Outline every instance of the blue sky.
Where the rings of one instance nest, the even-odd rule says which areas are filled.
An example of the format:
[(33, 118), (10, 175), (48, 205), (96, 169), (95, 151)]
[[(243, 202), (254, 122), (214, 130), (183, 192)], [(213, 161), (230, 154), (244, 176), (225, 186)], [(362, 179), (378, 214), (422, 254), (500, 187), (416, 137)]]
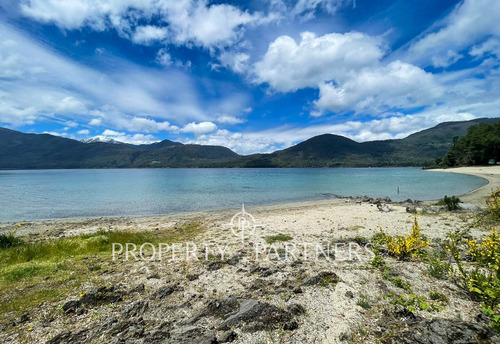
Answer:
[(481, 117), (500, 117), (500, 1), (496, 0), (289, 0), (254, 1), (156, 0), (11, 0), (0, 2), (0, 125), (25, 132), (50, 133), (79, 140), (100, 135), (131, 143), (146, 143), (167, 139), (188, 143), (223, 145), (243, 154), (274, 151), (323, 133), (340, 134), (359, 141), (400, 138), (444, 121), (465, 120)]

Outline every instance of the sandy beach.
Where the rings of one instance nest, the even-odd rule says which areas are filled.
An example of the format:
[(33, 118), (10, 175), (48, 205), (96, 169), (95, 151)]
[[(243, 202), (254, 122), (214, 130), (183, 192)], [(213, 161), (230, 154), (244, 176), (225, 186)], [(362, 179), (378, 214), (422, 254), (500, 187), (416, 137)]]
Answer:
[(470, 167), (464, 167), (443, 169), (439, 169), (427, 170), (430, 171), (435, 171), (466, 174), (477, 176), (488, 180), (488, 184), (487, 184), (480, 188), (473, 191), (466, 195), (462, 195), (461, 198), (464, 202), (468, 202), (482, 206), (484, 205), (484, 199), (490, 195), (492, 190), (493, 191), (500, 188), (500, 165), (496, 165), (492, 166)]
[[(111, 250), (103, 256), (85, 257), (89, 263), (99, 261), (100, 270), (77, 290), (68, 292), (57, 301), (45, 303), (43, 308), (34, 309), (27, 322), (13, 329), (4, 323), (4, 329), (10, 329), (0, 335), (0, 341), (14, 343), (65, 343), (79, 340), (94, 343), (110, 340), (117, 331), (131, 343), (153, 343), (157, 335), (166, 343), (196, 342), (205, 343), (201, 338), (209, 337), (218, 340), (232, 335), (234, 343), (364, 343), (391, 324), (397, 327), (395, 334), (398, 343), (409, 337), (405, 318), (398, 315), (401, 310), (393, 305), (394, 295), (413, 293), (428, 298), (429, 293), (439, 291), (446, 295), (446, 302), (439, 303), (440, 311), (415, 310), (418, 327), (438, 320), (443, 327), (452, 324), (461, 332), (476, 323), (478, 304), (465, 295), (451, 279), (436, 279), (427, 273), (428, 266), (422, 261), (402, 261), (386, 258), (392, 274), (403, 282), (383, 274), (370, 264), (371, 255), (362, 249), (354, 259), (346, 259), (347, 250), (341, 250), (325, 254), (316, 249), (353, 243), (362, 245), (381, 230), (393, 236), (409, 234), (415, 215), (406, 211), (407, 204), (388, 204), (389, 212), (380, 211), (376, 204), (351, 198), (253, 207), (245, 208), (257, 225), (250, 241), (244, 240), (229, 228), (233, 218), (241, 209), (145, 217), (120, 217), (89, 219), (70, 219), (27, 222), (17, 233), (31, 241), (64, 238), (101, 231), (159, 232), (176, 230), (186, 223), (199, 223), (204, 230), (192, 241), (200, 251), (203, 243), (227, 246), (227, 256), (223, 259), (207, 262), (200, 258), (178, 262), (134, 261), (111, 261)], [(424, 212), (417, 217), (422, 232), (435, 250), (450, 231), (473, 227), (475, 212), (450, 212), (434, 213)], [(59, 308), (103, 285), (110, 286), (124, 295), (111, 307), (103, 306), (80, 313), (54, 314), (46, 310)], [(442, 170), (446, 172), (473, 174), (487, 179), (490, 183), (461, 198), (466, 202), (482, 205), (492, 189), (500, 186), (500, 166)], [(253, 314), (253, 318), (246, 321), (240, 307), (241, 324), (226, 328), (216, 315), (220, 308), (210, 309), (212, 302), (228, 307), (236, 296), (240, 305), (251, 303), (267, 315)], [(286, 245), (298, 246), (293, 259), (281, 259)], [(142, 329), (139, 337), (116, 327), (129, 328), (133, 325)], [(276, 242), (274, 250), (269, 246), (268, 237), (286, 237), (286, 242)], [(327, 276), (336, 282), (318, 286), (318, 276)], [(127, 310), (141, 305), (140, 321)], [(471, 228), (471, 234), (480, 237), (487, 233), (483, 228)], [(5, 314), (6, 319), (17, 317), (15, 312)], [(277, 313), (267, 314), (263, 309), (274, 309)], [(168, 296), (157, 296), (168, 289)], [(140, 288), (140, 293), (128, 292)], [(310, 244), (309, 249), (299, 249)], [(4, 223), (4, 231), (10, 227)]]

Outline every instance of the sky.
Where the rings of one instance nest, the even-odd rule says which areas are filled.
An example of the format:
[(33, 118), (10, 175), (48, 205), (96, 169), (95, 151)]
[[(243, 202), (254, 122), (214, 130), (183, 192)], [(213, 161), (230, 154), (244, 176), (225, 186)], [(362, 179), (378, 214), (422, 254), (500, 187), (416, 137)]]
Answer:
[(442, 122), (500, 116), (500, 0), (269, 0), (243, 1), (173, 0), (1, 0), (0, 5), (0, 126), (25, 132), (46, 133), (80, 140), (100, 136), (134, 144), (149, 143), (165, 139), (187, 143), (223, 145), (241, 154), (272, 151), (285, 148), (314, 136), (329, 133), (346, 136), (359, 142), (403, 137)]

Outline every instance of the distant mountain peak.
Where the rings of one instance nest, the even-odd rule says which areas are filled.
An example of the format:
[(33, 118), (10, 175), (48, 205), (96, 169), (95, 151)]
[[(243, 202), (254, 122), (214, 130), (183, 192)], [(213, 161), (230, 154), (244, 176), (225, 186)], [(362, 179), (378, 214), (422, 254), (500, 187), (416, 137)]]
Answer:
[(98, 142), (102, 143), (121, 144), (125, 144), (112, 138), (102, 135), (99, 135), (86, 139), (79, 140), (84, 143), (98, 143)]

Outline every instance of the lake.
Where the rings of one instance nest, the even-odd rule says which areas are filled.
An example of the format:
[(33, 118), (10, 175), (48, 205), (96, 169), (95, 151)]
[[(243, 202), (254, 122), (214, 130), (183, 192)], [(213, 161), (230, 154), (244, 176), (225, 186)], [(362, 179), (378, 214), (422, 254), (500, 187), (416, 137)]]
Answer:
[(389, 197), (396, 201), (408, 199), (428, 200), (441, 198), (445, 195), (462, 195), (487, 183), (484, 179), (473, 176), (450, 173), (424, 171), (417, 168), (336, 168), (304, 169), (293, 168), (289, 169), (104, 169), (82, 170), (34, 170), (0, 171), (0, 222), (77, 217), (87, 217), (166, 214), (193, 211), (237, 208), (242, 204), (257, 205), (332, 198), (336, 195), (351, 196)]

